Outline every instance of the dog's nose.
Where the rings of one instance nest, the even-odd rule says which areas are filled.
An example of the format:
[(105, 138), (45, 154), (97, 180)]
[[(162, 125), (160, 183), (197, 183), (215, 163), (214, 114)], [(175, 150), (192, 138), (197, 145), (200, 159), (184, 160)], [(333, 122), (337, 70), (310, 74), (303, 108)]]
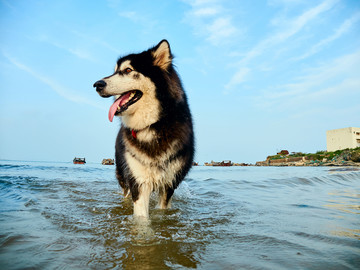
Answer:
[(94, 87), (96, 87), (96, 91), (100, 92), (101, 91), (105, 88), (107, 84), (106, 83), (106, 82), (102, 80), (98, 80), (100, 81), (95, 82), (93, 86)]

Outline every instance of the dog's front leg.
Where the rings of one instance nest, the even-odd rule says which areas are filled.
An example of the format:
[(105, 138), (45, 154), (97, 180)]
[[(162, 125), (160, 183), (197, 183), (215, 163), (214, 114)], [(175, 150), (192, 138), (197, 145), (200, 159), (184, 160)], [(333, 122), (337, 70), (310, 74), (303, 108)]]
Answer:
[(174, 189), (169, 187), (165, 187), (167, 188), (160, 189), (159, 194), (159, 200), (158, 207), (161, 209), (167, 209), (171, 208), (171, 199), (174, 192)]
[(152, 191), (151, 187), (147, 184), (142, 184), (139, 188), (139, 195), (137, 200), (135, 201), (134, 202), (134, 216), (137, 217), (143, 217), (148, 218), (149, 216), (149, 204), (150, 196)]

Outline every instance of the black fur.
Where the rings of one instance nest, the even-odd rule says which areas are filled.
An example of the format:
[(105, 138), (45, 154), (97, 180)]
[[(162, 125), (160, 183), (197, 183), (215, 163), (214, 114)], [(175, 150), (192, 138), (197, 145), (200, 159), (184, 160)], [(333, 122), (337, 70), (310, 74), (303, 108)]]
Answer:
[(116, 176), (126, 195), (130, 191), (134, 203), (139, 197), (139, 187), (135, 179), (126, 163), (125, 156), (126, 151), (124, 141), (125, 138), (134, 146), (149, 157), (155, 160), (157, 156), (161, 156), (175, 140), (181, 141), (182, 145), (178, 151), (172, 154), (170, 158), (165, 162), (159, 164), (154, 162), (153, 166), (165, 171), (169, 162), (178, 159), (184, 160), (184, 166), (173, 177), (171, 186), (161, 187), (161, 192), (166, 194), (167, 202), (170, 200), (175, 190), (191, 168), (194, 156), (194, 142), (193, 123), (186, 95), (183, 90), (180, 80), (171, 62), (166, 71), (158, 66), (154, 65), (154, 58), (152, 54), (156, 47), (138, 54), (131, 54), (118, 60), (118, 67), (123, 61), (130, 60), (134, 69), (152, 80), (156, 87), (156, 97), (159, 101), (161, 106), (161, 111), (159, 120), (148, 128), (156, 132), (157, 138), (149, 142), (142, 142), (133, 137), (132, 130), (122, 125), (117, 137), (115, 149), (116, 167)]

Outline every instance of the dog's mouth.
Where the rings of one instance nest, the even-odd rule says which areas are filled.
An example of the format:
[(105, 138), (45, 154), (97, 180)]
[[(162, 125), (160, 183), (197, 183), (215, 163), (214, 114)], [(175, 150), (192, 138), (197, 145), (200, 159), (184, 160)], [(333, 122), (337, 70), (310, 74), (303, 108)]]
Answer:
[(115, 101), (111, 106), (109, 112), (109, 119), (111, 123), (114, 117), (114, 116), (120, 114), (128, 109), (131, 105), (135, 103), (141, 98), (143, 94), (141, 91), (137, 90), (132, 90), (124, 93), (118, 98)]

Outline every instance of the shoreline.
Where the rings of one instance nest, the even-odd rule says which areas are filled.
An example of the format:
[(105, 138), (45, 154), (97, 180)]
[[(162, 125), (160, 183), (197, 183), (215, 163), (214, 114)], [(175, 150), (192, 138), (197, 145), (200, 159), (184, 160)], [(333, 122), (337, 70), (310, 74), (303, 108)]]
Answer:
[(294, 153), (289, 155), (288, 151), (284, 150), (277, 154), (278, 155), (268, 156), (266, 160), (262, 161), (256, 162), (255, 166), (331, 166), (347, 166), (360, 167), (360, 148), (338, 150), (334, 152), (320, 151), (314, 154)]
[(360, 163), (358, 162), (347, 161), (339, 162), (324, 162), (320, 161), (306, 162), (276, 162), (261, 161), (263, 162), (258, 162), (254, 165), (251, 166), (264, 167), (291, 167), (289, 166), (296, 167), (360, 167)]

